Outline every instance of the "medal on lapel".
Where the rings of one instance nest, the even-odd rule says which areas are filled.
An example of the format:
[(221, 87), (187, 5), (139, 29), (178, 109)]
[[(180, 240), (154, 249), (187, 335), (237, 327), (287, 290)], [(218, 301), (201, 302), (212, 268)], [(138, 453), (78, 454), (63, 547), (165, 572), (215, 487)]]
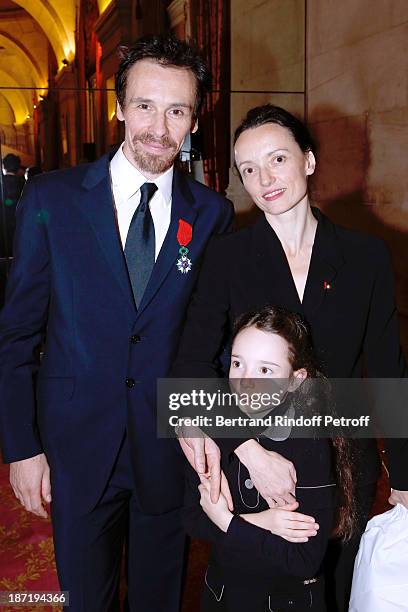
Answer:
[(192, 226), (187, 222), (182, 219), (179, 219), (179, 225), (177, 235), (177, 239), (180, 246), (179, 253), (180, 257), (177, 261), (177, 269), (183, 274), (187, 274), (191, 270), (192, 264), (191, 260), (187, 256), (189, 252), (187, 245), (191, 242), (192, 236)]

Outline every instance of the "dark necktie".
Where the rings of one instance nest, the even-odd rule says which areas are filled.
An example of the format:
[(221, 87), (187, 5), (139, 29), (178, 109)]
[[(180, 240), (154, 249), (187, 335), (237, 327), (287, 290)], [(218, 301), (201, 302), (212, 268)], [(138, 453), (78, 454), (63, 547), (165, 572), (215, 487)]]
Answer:
[(141, 195), (139, 204), (132, 218), (127, 236), (124, 250), (131, 284), (136, 306), (139, 307), (141, 301), (155, 262), (155, 234), (153, 221), (149, 206), (149, 202), (157, 189), (157, 184), (146, 182), (140, 188)]

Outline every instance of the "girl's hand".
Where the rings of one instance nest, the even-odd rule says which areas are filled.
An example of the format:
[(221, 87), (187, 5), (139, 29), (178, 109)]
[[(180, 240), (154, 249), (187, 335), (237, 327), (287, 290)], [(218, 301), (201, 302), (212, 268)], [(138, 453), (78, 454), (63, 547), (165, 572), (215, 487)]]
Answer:
[(213, 523), (217, 525), (222, 531), (226, 532), (233, 517), (233, 516), (228, 507), (228, 503), (226, 498), (221, 491), (217, 502), (213, 503), (211, 500), (210, 493), (211, 489), (210, 480), (206, 475), (200, 474), (199, 475), (201, 483), (198, 488), (201, 496), (200, 504), (204, 511)]
[(274, 534), (281, 537), (290, 542), (297, 543), (303, 543), (308, 541), (309, 537), (314, 537), (317, 533), (319, 526), (315, 521), (313, 517), (302, 514), (295, 511), (298, 506), (298, 501), (286, 506), (287, 509), (270, 509), (252, 514), (242, 514), (241, 517), (251, 523), (269, 531)]

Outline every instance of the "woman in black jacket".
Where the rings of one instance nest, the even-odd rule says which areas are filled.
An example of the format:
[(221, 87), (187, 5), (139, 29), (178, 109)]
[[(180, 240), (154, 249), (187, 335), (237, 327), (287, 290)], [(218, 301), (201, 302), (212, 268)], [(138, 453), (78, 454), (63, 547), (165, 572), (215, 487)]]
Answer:
[[(314, 172), (316, 164), (313, 142), (305, 125), (285, 110), (271, 105), (251, 109), (236, 131), (234, 140), (236, 164), (245, 188), (263, 214), (253, 226), (215, 240), (207, 248), (195, 294), (190, 305), (173, 374), (182, 377), (212, 377), (219, 374), (222, 349), (231, 334), (231, 322), (239, 315), (268, 303), (282, 306), (303, 316), (310, 326), (315, 350), (322, 372), (330, 378), (376, 377), (395, 378), (406, 376), (406, 367), (400, 348), (397, 315), (394, 299), (393, 276), (388, 252), (383, 242), (377, 238), (333, 224), (318, 208), (311, 206), (306, 179)], [(375, 440), (359, 440), (360, 459), (355, 464), (356, 494), (360, 502), (360, 520), (354, 539), (342, 548), (333, 547), (328, 563), (336, 566), (336, 597), (339, 611), (347, 610), (354, 560), (374, 495), (379, 471), (379, 461)], [(251, 440), (243, 444), (240, 440), (230, 448), (247, 467), (256, 487), (272, 506), (274, 499), (280, 506), (287, 495), (270, 495), (268, 479), (287, 465)], [(408, 505), (408, 446), (406, 440), (387, 440), (386, 444), (394, 499)], [(331, 601), (331, 610), (336, 611), (336, 603)]]

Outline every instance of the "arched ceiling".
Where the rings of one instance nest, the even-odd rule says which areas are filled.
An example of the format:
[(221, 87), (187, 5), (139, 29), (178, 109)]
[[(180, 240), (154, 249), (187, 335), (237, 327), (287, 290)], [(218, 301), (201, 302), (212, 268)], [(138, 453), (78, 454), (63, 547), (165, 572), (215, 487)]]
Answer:
[(23, 90), (19, 89), (19, 83), (11, 76), (0, 67), (0, 83), (8, 89), (1, 90), (3, 95), (7, 100), (13, 110), (16, 124), (20, 124), (24, 123), (31, 112), (32, 106), (29, 90)]
[(62, 67), (62, 59), (73, 61), (75, 54), (76, 0), (15, 0), (16, 3), (27, 11), (38, 23), (48, 38), (57, 58), (58, 68)]
[[(48, 84), (49, 54), (49, 44), (53, 50), (59, 70), (64, 66), (63, 60), (72, 61), (75, 56), (75, 33), (77, 17), (81, 0), (0, 0), (0, 85), (4, 87), (12, 87), (16, 89), (1, 89), (0, 93), (7, 101), (15, 115), (16, 123), (21, 123), (32, 113), (33, 105), (39, 94), (43, 94)], [(112, 0), (97, 0), (100, 14), (108, 7)], [(32, 90), (20, 88), (34, 88)]]
[(0, 125), (13, 125), (15, 122), (15, 116), (12, 108), (6, 97), (0, 92)]
[(13, 55), (15, 55), (23, 65), (24, 70), (23, 74), (32, 78), (33, 86), (40, 87), (45, 87), (47, 82), (47, 75), (44, 71), (44, 67), (20, 38), (15, 38), (8, 32), (0, 28), (0, 51), (2, 47), (10, 54), (10, 61), (13, 61)]
[(16, 123), (23, 123), (33, 111), (33, 104), (44, 91), (48, 84), (49, 42), (41, 28), (36, 22), (26, 11), (11, 0), (0, 0), (0, 68), (1, 74), (0, 85), (5, 88), (15, 88), (15, 91), (8, 89), (1, 89), (0, 91), (13, 109)]
[[(50, 46), (54, 51), (58, 63), (61, 67), (63, 59), (72, 60), (74, 55), (75, 7), (77, 0), (6, 0), (0, 0), (0, 85), (5, 88), (0, 91), (13, 111), (15, 124), (24, 123), (33, 112), (33, 106), (39, 95), (43, 95), (48, 84), (49, 52)], [(7, 113), (2, 113), (4, 120)]]
[(8, 38), (0, 34), (0, 68), (10, 76), (17, 84), (17, 86), (28, 88), (33, 88), (33, 94), (35, 94), (35, 88), (44, 82), (40, 75), (37, 75), (33, 65), (25, 54), (17, 47), (17, 51), (16, 49)]

